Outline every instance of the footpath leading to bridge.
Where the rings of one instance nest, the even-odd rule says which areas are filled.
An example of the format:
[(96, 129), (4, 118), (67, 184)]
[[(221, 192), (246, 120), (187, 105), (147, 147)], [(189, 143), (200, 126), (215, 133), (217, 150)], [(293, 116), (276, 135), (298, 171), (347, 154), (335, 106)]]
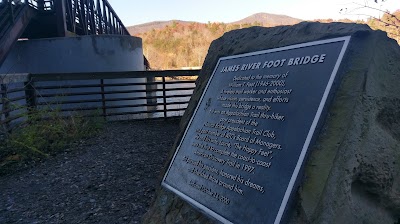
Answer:
[(134, 121), (108, 123), (106, 128), (99, 136), (88, 140), (63, 153), (32, 168), (24, 170), (9, 176), (0, 177), (0, 223), (140, 223), (141, 217), (146, 211), (152, 200), (159, 175), (169, 151), (173, 144), (178, 130), (179, 119), (170, 120)]

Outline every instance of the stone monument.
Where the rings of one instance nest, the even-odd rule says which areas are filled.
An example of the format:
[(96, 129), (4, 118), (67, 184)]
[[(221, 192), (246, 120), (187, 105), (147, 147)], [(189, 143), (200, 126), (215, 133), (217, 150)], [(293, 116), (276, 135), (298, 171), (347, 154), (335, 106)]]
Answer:
[(212, 43), (200, 74), (195, 92), (181, 123), (181, 132), (168, 160), (154, 204), (143, 220), (147, 223), (398, 223), (400, 216), (400, 111), (400, 94), (397, 90), (400, 83), (400, 49), (396, 42), (390, 39), (382, 31), (373, 31), (365, 25), (334, 23), (326, 24), (305, 22), (296, 25), (271, 28), (254, 27), (229, 32)]

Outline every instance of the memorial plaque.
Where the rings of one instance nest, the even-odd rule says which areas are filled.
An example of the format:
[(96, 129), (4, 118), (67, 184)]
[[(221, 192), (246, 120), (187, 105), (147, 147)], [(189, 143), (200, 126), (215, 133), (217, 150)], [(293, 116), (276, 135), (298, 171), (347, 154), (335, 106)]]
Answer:
[(284, 213), (312, 139), (317, 135), (316, 127), (322, 119), (327, 100), (332, 95), (331, 88), (336, 79), (336, 74), (351, 37), (342, 37), (333, 39), (312, 42), (245, 54), (220, 58), (210, 78), (197, 107), (190, 121), (163, 180), (162, 185), (207, 214), (224, 223), (279, 223)]

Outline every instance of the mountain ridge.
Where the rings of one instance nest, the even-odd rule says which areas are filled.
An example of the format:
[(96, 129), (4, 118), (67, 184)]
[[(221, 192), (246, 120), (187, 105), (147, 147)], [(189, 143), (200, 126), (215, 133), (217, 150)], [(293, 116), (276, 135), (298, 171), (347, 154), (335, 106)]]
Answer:
[(292, 17), (285, 15), (266, 13), (257, 13), (242, 19), (228, 24), (234, 24), (249, 23), (260, 22), (264, 24), (265, 25), (271, 24), (271, 26), (284, 25), (292, 25), (300, 22), (303, 21), (303, 20)]
[[(275, 14), (260, 12), (262, 13), (257, 13), (249, 16), (237, 21), (231, 22), (226, 24), (230, 25), (235, 24), (257, 23), (261, 23), (261, 25), (268, 26), (291, 25), (304, 21), (303, 20), (288, 16), (284, 15)], [(155, 21), (136, 25), (127, 27), (127, 28), (131, 35), (134, 35), (152, 30), (153, 29), (161, 29), (168, 25), (168, 26), (175, 23), (188, 24), (194, 23), (205, 24), (200, 22), (190, 21), (177, 20), (173, 19), (174, 20), (160, 21)], [(214, 23), (220, 23), (219, 21)]]

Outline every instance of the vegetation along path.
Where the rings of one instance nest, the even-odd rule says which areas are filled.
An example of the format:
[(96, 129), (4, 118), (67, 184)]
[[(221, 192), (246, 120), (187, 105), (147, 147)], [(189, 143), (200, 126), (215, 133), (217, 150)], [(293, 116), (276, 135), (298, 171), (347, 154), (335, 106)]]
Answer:
[(23, 170), (7, 176), (0, 177), (0, 223), (140, 223), (141, 217), (145, 213), (153, 198), (158, 179), (168, 153), (173, 144), (178, 130), (179, 120), (157, 120), (153, 121), (141, 121), (115, 122), (109, 123), (103, 132), (96, 137), (86, 140), (70, 149), (31, 168)]

